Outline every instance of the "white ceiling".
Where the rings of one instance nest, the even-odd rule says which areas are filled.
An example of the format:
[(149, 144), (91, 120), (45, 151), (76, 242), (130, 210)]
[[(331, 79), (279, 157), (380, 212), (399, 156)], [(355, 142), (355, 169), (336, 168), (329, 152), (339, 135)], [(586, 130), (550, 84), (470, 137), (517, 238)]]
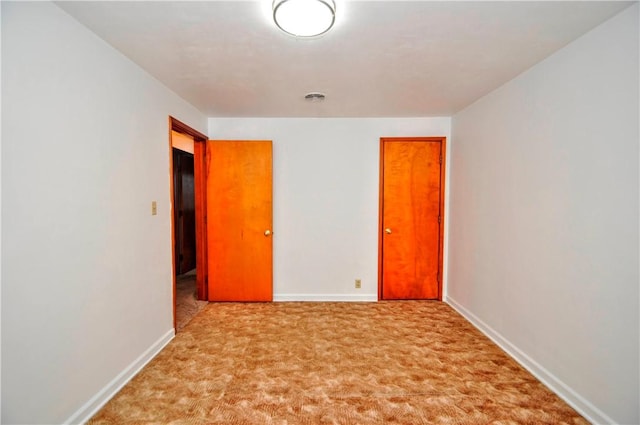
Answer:
[[(524, 2), (442, 1), (336, 1), (338, 10), (336, 25), (328, 34), (315, 39), (297, 39), (281, 32), (269, 18), (271, 0), (257, 1), (181, 1), (135, 2), (91, 1), (56, 2), (66, 11), (208, 116), (215, 117), (381, 117), (449, 116), (517, 75), (631, 4), (631, 2), (557, 1)], [(322, 91), (327, 97), (324, 102), (311, 103), (302, 98), (310, 91)]]

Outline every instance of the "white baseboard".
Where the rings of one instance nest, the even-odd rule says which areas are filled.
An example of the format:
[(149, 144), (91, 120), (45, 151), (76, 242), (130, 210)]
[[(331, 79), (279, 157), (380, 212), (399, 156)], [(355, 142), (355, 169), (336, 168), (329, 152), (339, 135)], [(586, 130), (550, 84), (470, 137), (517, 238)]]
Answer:
[(94, 415), (147, 364), (175, 337), (175, 330), (171, 329), (153, 344), (110, 382), (64, 422), (64, 424), (84, 424)]
[(278, 302), (292, 302), (296, 301), (315, 302), (378, 302), (378, 295), (377, 294), (300, 294), (274, 294), (273, 301)]
[(515, 360), (589, 421), (593, 424), (614, 424), (615, 421), (538, 363), (500, 334), (460, 304), (447, 295), (443, 300), (453, 308), (507, 353)]

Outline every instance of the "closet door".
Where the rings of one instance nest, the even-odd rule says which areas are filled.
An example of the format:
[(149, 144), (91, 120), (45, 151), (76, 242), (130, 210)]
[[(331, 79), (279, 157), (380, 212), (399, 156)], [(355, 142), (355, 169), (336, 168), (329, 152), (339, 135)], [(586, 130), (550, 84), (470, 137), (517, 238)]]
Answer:
[(442, 157), (443, 149), (443, 139), (381, 139), (381, 212), (380, 229), (381, 247), (380, 260), (381, 266), (380, 298), (385, 300), (394, 299), (441, 299), (440, 289), (442, 233), (443, 171)]
[(209, 141), (207, 143), (206, 155), (207, 173), (207, 227), (208, 249), (208, 297), (210, 301), (273, 301), (272, 263), (273, 257), (272, 236), (272, 141)]

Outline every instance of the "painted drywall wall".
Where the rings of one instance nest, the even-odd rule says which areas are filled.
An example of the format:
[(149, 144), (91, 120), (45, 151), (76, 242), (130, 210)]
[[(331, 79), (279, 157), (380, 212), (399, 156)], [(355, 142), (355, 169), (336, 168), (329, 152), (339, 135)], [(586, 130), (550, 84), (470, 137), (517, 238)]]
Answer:
[[(61, 423), (77, 416), (87, 401), (145, 355), (149, 348), (173, 336), (170, 217), (168, 114), (203, 131), (207, 118), (50, 2), (26, 3), (2, 2), (2, 408), (2, 423)], [(158, 201), (158, 216), (151, 216), (151, 200)]]
[[(2, 416), (2, 405), (1, 388), (2, 376), (1, 372), (2, 358), (2, 348), (1, 329), (0, 325), (0, 423)], [(2, 316), (2, 305), (1, 301), (2, 297), (2, 261), (0, 260), (0, 319)], [(2, 143), (2, 138), (0, 133), (0, 191), (1, 193), (2, 171), (2, 161), (1, 157)], [(0, 195), (0, 223), (2, 222), (2, 199)], [(0, 259), (2, 250), (1, 246), (2, 236), (2, 227), (0, 224)], [(2, 46), (2, 32), (0, 27), (0, 46)], [(2, 9), (0, 6), (0, 24), (2, 21)], [(0, 53), (0, 71), (2, 68), (2, 56)], [(2, 93), (2, 78), (0, 78), (0, 93)], [(0, 117), (2, 117), (2, 102), (0, 102)], [(1, 128), (1, 122), (0, 125)]]
[[(215, 139), (264, 139), (273, 141), (274, 197), (274, 300), (377, 300), (378, 203), (379, 195), (379, 137), (416, 136), (445, 136), (449, 138), (451, 118), (383, 118), (369, 119), (347, 118), (338, 119), (328, 118), (309, 119), (295, 118), (209, 118), (209, 137)], [(354, 281), (362, 278), (362, 289), (355, 289)]]
[(448, 300), (531, 366), (551, 385), (597, 423), (639, 423), (639, 380), (639, 251), (638, 246), (639, 80), (638, 9), (637, 3), (453, 117), (452, 125), (450, 221)]

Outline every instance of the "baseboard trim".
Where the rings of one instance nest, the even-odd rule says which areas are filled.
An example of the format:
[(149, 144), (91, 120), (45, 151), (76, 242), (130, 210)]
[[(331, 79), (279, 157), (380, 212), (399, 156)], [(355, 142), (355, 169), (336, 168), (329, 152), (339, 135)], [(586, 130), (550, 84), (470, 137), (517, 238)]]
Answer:
[(502, 349), (522, 366), (589, 421), (594, 424), (614, 424), (616, 422), (570, 387), (538, 363), (467, 309), (450, 297), (446, 295), (444, 301), (452, 307), (473, 325)]
[(273, 296), (273, 301), (278, 302), (293, 302), (297, 301), (314, 302), (375, 302), (379, 300), (377, 294), (298, 294), (278, 294)]
[(175, 330), (171, 329), (153, 344), (110, 382), (64, 422), (64, 424), (84, 424), (93, 416), (146, 365), (175, 337)]

